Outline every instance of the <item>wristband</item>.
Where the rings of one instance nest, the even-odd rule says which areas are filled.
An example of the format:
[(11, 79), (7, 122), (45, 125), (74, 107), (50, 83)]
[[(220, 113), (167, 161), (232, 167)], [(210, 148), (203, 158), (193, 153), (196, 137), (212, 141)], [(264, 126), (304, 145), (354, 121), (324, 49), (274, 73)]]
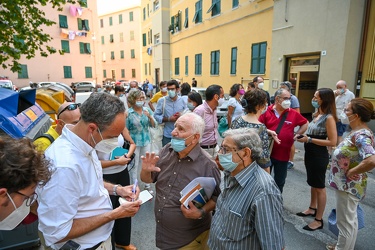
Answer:
[(121, 186), (120, 187), (122, 186), (119, 184), (116, 185), (114, 185), (113, 188), (113, 194), (114, 196), (118, 196), (117, 191), (117, 187)]
[(197, 219), (201, 219), (205, 218), (206, 214), (205, 210), (202, 208), (199, 209), (200, 213), (201, 211), (201, 216)]
[(309, 137), (308, 136), (307, 143), (312, 143), (312, 139), (313, 138)]

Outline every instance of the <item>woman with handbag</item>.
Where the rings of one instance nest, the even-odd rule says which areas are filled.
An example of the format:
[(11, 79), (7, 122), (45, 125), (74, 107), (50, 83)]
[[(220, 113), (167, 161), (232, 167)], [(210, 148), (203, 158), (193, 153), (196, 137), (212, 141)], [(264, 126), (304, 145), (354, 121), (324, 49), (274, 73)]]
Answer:
[(297, 215), (303, 217), (310, 216), (315, 217), (314, 221), (302, 228), (308, 231), (313, 231), (323, 228), (323, 216), (326, 204), (326, 196), (325, 179), (327, 167), (329, 161), (328, 146), (335, 146), (337, 141), (336, 123), (337, 119), (336, 114), (335, 97), (332, 89), (326, 88), (320, 88), (315, 93), (311, 103), (313, 107), (317, 110), (313, 115), (313, 119), (309, 124), (307, 130), (306, 135), (297, 135), (297, 141), (304, 143), (305, 152), (304, 159), (307, 176), (307, 184), (311, 187), (310, 196), (311, 194), (309, 208), (302, 212), (297, 213)]
[(327, 245), (327, 249), (354, 249), (358, 230), (357, 208), (359, 203), (365, 196), (367, 183), (367, 176), (366, 172), (369, 171), (375, 167), (374, 135), (366, 123), (375, 118), (375, 113), (373, 105), (370, 101), (360, 98), (355, 98), (350, 101), (340, 116), (341, 121), (345, 124), (349, 124), (352, 130), (348, 136), (340, 143), (332, 153), (332, 159), (329, 180), (329, 185), (336, 190), (336, 205), (337, 225), (339, 232), (337, 245)]
[[(150, 152), (151, 135), (150, 134), (149, 127), (155, 127), (155, 121), (153, 117), (153, 113), (150, 108), (144, 107), (145, 99), (145, 95), (142, 91), (138, 90), (134, 90), (130, 92), (129, 91), (128, 100), (130, 107), (125, 115), (126, 119), (126, 126), (128, 129), (132, 138), (136, 145), (135, 155), (135, 165), (130, 172), (131, 180), (139, 179), (139, 175), (141, 164), (141, 156), (146, 154), (146, 152)], [(152, 190), (150, 190), (150, 184), (145, 184), (144, 189), (149, 190), (152, 194)]]

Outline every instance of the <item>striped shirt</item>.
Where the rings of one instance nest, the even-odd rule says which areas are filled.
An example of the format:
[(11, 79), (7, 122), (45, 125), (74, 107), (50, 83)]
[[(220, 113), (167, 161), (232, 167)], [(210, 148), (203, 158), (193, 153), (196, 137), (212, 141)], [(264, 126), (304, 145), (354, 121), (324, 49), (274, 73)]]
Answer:
[(323, 114), (322, 116), (317, 119), (316, 118), (311, 121), (308, 126), (306, 133), (307, 135), (316, 137), (320, 138), (327, 137), (327, 133), (326, 124), (327, 118), (332, 115), (330, 114)]
[(254, 162), (232, 178), (229, 172), (225, 172), (224, 181), (224, 189), (218, 199), (216, 206), (216, 212), (213, 217), (208, 244), (211, 249), (216, 249), (235, 250), (242, 249), (247, 250), (264, 249), (268, 249), (272, 250), (281, 249), (285, 246), (284, 237), (283, 203), (282, 196), (273, 179), (269, 174)]

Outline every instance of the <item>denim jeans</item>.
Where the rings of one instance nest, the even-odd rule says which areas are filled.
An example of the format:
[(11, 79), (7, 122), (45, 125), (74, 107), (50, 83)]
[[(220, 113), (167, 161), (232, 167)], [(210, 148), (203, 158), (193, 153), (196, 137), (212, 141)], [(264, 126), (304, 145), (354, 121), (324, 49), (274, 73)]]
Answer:
[(273, 170), (274, 170), (274, 179), (277, 185), (281, 192), (282, 194), (283, 190), (283, 189), (287, 175), (287, 171), (288, 161), (280, 161), (275, 159), (271, 157), (271, 163), (272, 161), (271, 170), (271, 175)]

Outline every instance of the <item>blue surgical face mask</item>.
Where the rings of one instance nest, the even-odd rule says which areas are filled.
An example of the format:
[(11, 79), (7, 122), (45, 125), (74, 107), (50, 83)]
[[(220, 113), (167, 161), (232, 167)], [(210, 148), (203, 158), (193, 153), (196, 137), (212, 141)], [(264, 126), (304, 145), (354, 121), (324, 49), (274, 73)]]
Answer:
[(194, 107), (193, 103), (188, 102), (187, 104), (187, 108), (188, 106), (189, 110), (193, 111), (191, 110), (194, 110), (195, 106)]
[(232, 161), (232, 152), (225, 154), (218, 154), (219, 161), (221, 166), (222, 166), (224, 170), (231, 172), (233, 172), (237, 167), (239, 163), (236, 163)]
[(174, 90), (168, 90), (168, 94), (170, 98), (174, 98), (176, 95), (176, 91)]
[(144, 105), (144, 101), (136, 101), (136, 106), (141, 107)]
[(120, 97), (123, 97), (124, 95), (125, 94), (120, 94), (119, 98)]
[(183, 151), (186, 147), (190, 146), (191, 144), (187, 145), (186, 146), (185, 141), (190, 137), (194, 135), (195, 134), (191, 135), (184, 139), (180, 138), (172, 138), (171, 141), (171, 146), (175, 152), (179, 152)]
[(320, 106), (318, 103), (318, 101), (312, 100), (312, 102), (311, 103), (314, 108), (319, 108)]

